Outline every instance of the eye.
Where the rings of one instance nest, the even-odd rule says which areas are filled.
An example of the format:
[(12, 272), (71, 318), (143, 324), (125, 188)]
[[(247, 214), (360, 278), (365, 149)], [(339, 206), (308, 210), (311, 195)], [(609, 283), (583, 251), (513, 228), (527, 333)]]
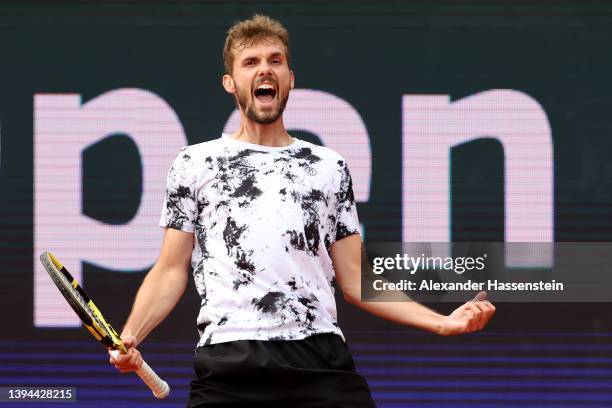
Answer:
[(283, 63), (282, 62), (280, 59), (277, 59), (273, 60), (273, 63), (278, 65), (279, 64)]

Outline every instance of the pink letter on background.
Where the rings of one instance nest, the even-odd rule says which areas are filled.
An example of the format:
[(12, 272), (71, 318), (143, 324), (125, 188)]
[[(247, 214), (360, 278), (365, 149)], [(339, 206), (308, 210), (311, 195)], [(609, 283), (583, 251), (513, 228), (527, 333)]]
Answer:
[[(179, 149), (188, 143), (181, 124), (172, 108), (160, 97), (148, 91), (136, 89), (121, 89), (105, 93), (82, 105), (80, 94), (36, 94), (34, 104), (35, 137), (34, 178), (34, 326), (78, 326), (80, 321), (59, 293), (38, 260), (40, 253), (48, 249), (62, 261), (77, 280), (81, 281), (82, 262), (86, 261), (104, 268), (116, 270), (144, 269), (152, 264), (157, 257), (162, 233), (157, 225), (165, 193), (166, 174)], [(113, 134), (127, 134), (137, 146), (142, 160), (142, 195), (139, 209), (131, 221), (123, 225), (109, 225), (82, 214), (82, 151), (91, 145)], [(112, 163), (113, 157), (107, 157)]]
[[(483, 137), (495, 138), (502, 144), (505, 156), (505, 242), (553, 242), (553, 147), (550, 127), (546, 114), (537, 101), (522, 92), (511, 90), (490, 90), (473, 95), (451, 103), (449, 95), (404, 95), (403, 100), (403, 175), (402, 184), (403, 218), (403, 240), (407, 242), (448, 242), (450, 238), (450, 148)], [(550, 254), (540, 254), (538, 259), (528, 259), (523, 252), (521, 256), (512, 256), (510, 262), (513, 266), (524, 265), (549, 265), (551, 261)]]

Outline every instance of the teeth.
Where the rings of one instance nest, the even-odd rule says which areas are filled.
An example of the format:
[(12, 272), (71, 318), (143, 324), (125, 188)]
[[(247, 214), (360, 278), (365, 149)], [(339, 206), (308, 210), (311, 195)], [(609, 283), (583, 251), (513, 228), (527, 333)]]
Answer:
[(272, 86), (268, 84), (262, 84), (257, 87), (257, 89), (273, 89), (273, 86)]

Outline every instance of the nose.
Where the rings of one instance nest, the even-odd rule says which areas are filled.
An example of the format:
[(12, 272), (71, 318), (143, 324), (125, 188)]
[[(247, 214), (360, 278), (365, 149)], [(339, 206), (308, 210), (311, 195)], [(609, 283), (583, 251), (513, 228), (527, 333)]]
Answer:
[(266, 61), (265, 61), (260, 65), (260, 69), (258, 74), (261, 78), (261, 76), (270, 75), (272, 71), (272, 66)]

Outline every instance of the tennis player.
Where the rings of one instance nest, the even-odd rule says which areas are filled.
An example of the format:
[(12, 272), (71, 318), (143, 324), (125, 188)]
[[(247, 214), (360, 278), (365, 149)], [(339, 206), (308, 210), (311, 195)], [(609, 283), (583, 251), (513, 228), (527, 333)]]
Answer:
[(242, 406), (323, 407), (375, 407), (366, 381), (358, 374), (337, 321), (334, 293), (337, 281), (346, 300), (382, 318), (442, 335), (452, 335), (481, 330), (495, 312), (489, 301), (467, 302), (446, 317), (415, 302), (362, 302), (360, 293), (361, 245), (360, 229), (347, 161), (334, 151), (290, 136), (284, 127), (282, 115), (294, 83), (287, 30), (277, 21), (258, 14), (229, 28), (223, 52), (225, 71), (221, 81), (225, 90), (234, 97), (241, 114), (241, 125), (235, 133), (182, 149), (172, 165), (167, 179), (167, 194), (160, 223), (165, 229), (160, 257), (141, 285), (121, 336), (130, 348), (129, 353), (111, 361), (122, 373), (136, 370), (142, 360), (136, 346), (167, 316), (185, 291), (190, 263), (201, 302), (197, 325), (200, 335), (195, 357), (196, 378), (191, 383), (188, 407)]

